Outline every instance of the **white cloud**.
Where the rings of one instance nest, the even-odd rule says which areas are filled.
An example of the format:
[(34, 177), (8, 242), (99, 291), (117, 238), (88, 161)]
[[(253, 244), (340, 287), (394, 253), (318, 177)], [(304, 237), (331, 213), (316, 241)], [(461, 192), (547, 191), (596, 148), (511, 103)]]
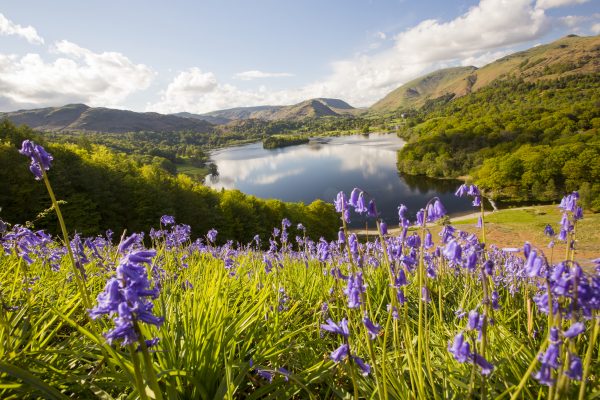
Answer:
[(596, 23), (592, 25), (591, 30), (595, 35), (596, 35), (600, 34), (600, 23)]
[(501, 58), (513, 52), (509, 50), (502, 50), (504, 51), (488, 52), (475, 56), (467, 57), (461, 60), (461, 66), (472, 66), (481, 67)]
[(292, 77), (295, 74), (288, 73), (282, 72), (284, 73), (276, 73), (266, 72), (255, 70), (249, 70), (251, 71), (246, 71), (235, 74), (234, 77), (238, 79), (247, 81), (248, 80), (267, 78)]
[[(313, 97), (334, 97), (343, 99), (354, 105), (361, 106), (370, 105), (403, 83), (438, 68), (460, 65), (483, 65), (511, 52), (511, 47), (542, 37), (552, 27), (551, 20), (545, 15), (544, 10), (534, 5), (532, 0), (481, 0), (479, 4), (471, 8), (464, 14), (450, 21), (427, 20), (394, 36), (392, 47), (367, 54), (359, 54), (352, 58), (332, 62), (330, 76), (299, 88), (277, 91), (270, 91), (263, 87), (257, 90), (242, 90), (233, 85), (216, 83), (209, 91), (188, 88), (187, 79), (182, 79), (180, 73), (162, 94), (158, 103), (148, 105), (148, 109), (166, 112), (186, 111), (193, 112), (203, 112), (230, 107), (267, 104), (289, 104)], [(196, 69), (191, 69), (181, 74), (205, 74)]]
[(298, 91), (269, 91), (264, 85), (255, 90), (243, 90), (231, 84), (219, 83), (212, 72), (204, 72), (198, 68), (193, 67), (179, 73), (161, 94), (160, 100), (155, 103), (148, 103), (146, 110), (167, 113), (185, 111), (195, 113), (202, 113), (214, 110), (245, 106), (280, 104), (291, 104), (305, 99), (306, 92), (302, 90)]
[(567, 16), (561, 17), (560, 20), (564, 25), (570, 28), (574, 28), (577, 27), (583, 22), (587, 21), (590, 17), (569, 15)]
[(0, 15), (0, 35), (14, 35), (19, 36), (25, 39), (32, 44), (44, 44), (44, 39), (38, 35), (36, 29), (31, 26), (24, 27), (11, 21), (5, 17), (1, 12)]
[(376, 32), (375, 36), (379, 39), (384, 40), (388, 37), (387, 36), (384, 32), (378, 31), (380, 32)]
[(369, 105), (400, 85), (434, 69), (468, 63), (483, 64), (511, 51), (509, 47), (539, 38), (551, 28), (550, 22), (543, 10), (535, 8), (531, 0), (481, 0), (477, 6), (471, 8), (464, 14), (450, 21), (426, 20), (394, 37), (394, 46), (370, 56), (363, 55), (350, 59), (338, 61), (332, 64), (333, 73), (325, 80), (309, 85), (310, 91), (323, 96), (339, 97), (357, 105)]
[(547, 9), (567, 6), (572, 5), (582, 4), (587, 2), (590, 0), (538, 0), (535, 8), (543, 9)]
[(39, 54), (30, 53), (22, 56), (0, 54), (0, 104), (24, 105), (29, 107), (59, 105), (71, 102), (84, 102), (93, 106), (118, 106), (129, 95), (137, 91), (147, 88), (156, 75), (150, 68), (142, 64), (135, 64), (121, 53), (113, 52), (96, 53), (65, 40), (54, 44), (51, 50), (57, 57), (51, 61), (44, 60)]

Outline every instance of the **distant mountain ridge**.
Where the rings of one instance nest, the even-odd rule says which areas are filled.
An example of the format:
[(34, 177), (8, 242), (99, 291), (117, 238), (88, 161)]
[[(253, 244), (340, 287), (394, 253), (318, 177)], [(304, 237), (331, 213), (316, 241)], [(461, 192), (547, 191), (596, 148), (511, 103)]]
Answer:
[(541, 45), (522, 51), (508, 55), (480, 68), (471, 66), (450, 68), (435, 71), (413, 80), (399, 87), (371, 106), (370, 110), (377, 112), (393, 111), (400, 108), (421, 107), (426, 101), (448, 95), (455, 97), (461, 97), (485, 87), (498, 79), (519, 78), (528, 81), (537, 81), (547, 79), (553, 79), (573, 75), (600, 72), (600, 36), (586, 37), (581, 37), (574, 35), (569, 35), (549, 44)]
[(95, 108), (82, 104), (69, 104), (61, 107), (52, 107), (29, 110), (21, 110), (13, 112), (0, 113), (0, 118), (7, 118), (17, 125), (25, 124), (34, 129), (50, 131), (84, 131), (114, 133), (119, 133), (143, 131), (168, 132), (181, 131), (206, 132), (210, 131), (213, 125), (205, 121), (151, 112), (144, 113), (99, 107)]
[(308, 118), (317, 118), (329, 116), (340, 116), (355, 115), (365, 111), (353, 107), (345, 101), (339, 99), (325, 98), (314, 98), (293, 105), (285, 106), (268, 106), (240, 107), (222, 110), (201, 114), (195, 114), (182, 112), (173, 115), (203, 120), (217, 124), (225, 124), (235, 120), (258, 119), (270, 121), (289, 120), (302, 120)]

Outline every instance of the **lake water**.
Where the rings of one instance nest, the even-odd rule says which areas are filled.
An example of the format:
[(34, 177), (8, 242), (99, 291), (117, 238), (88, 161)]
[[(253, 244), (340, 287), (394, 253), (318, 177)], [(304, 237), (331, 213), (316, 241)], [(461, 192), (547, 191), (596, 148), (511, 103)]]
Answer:
[[(216, 189), (235, 189), (262, 198), (273, 198), (285, 201), (310, 203), (318, 198), (331, 203), (341, 189), (349, 194), (354, 187), (359, 187), (374, 197), (382, 218), (391, 226), (398, 223), (397, 207), (401, 204), (406, 204), (412, 216), (433, 197), (438, 196), (451, 215), (474, 211), (469, 200), (454, 197), (454, 192), (461, 182), (452, 180), (438, 180), (421, 177), (399, 176), (396, 166), (397, 152), (405, 142), (393, 134), (372, 134), (368, 137), (361, 135), (312, 139), (308, 144), (269, 150), (262, 149), (262, 142), (219, 150), (211, 153), (211, 159), (218, 166), (219, 175), (206, 177), (206, 185)], [(364, 218), (353, 213), (351, 227), (364, 226)]]

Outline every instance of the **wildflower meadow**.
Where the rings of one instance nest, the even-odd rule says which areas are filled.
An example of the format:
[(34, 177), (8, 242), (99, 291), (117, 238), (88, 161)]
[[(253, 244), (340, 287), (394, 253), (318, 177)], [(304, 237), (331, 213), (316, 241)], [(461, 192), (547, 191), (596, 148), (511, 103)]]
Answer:
[[(310, 240), (303, 225), (285, 218), (264, 244), (257, 235), (251, 243), (235, 243), (219, 236), (217, 225), (202, 238), (192, 238), (190, 227), (165, 214), (149, 232), (106, 233), (95, 237), (83, 237), (67, 229), (51, 184), (51, 155), (31, 141), (25, 141), (20, 152), (31, 159), (31, 173), (47, 188), (63, 234), (57, 238), (23, 225), (0, 225), (0, 399), (50, 398), (153, 399), (289, 398), (308, 399), (360, 398), (372, 399), (591, 399), (600, 397), (600, 258), (584, 265), (577, 257), (577, 224), (584, 217), (577, 192), (569, 193), (561, 202), (562, 219), (546, 229), (549, 247), (537, 248), (525, 242), (519, 248), (499, 248), (486, 241), (482, 195), (475, 185), (461, 185), (455, 195), (469, 197), (480, 214), (477, 234), (461, 231), (448, 224), (444, 205), (435, 197), (409, 220), (407, 208), (398, 202), (399, 235), (388, 234), (388, 224), (379, 219), (376, 200), (358, 187), (348, 194), (341, 191), (333, 202), (341, 219), (337, 241)], [(374, 234), (360, 237), (346, 226), (358, 213), (369, 216)], [(428, 229), (434, 224), (444, 224), (438, 236)], [(565, 252), (554, 251), (555, 243), (566, 243)]]

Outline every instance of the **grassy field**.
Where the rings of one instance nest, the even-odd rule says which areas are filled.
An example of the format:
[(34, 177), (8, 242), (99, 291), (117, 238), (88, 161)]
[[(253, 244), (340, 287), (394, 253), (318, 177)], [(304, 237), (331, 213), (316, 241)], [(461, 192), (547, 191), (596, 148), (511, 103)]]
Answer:
[[(543, 250), (549, 258), (551, 251), (547, 248), (550, 240), (544, 233), (545, 225), (550, 224), (556, 232), (558, 232), (561, 213), (557, 205), (546, 205), (502, 210), (487, 213), (485, 217), (486, 225), (486, 238), (489, 243), (493, 243), (500, 247), (520, 247), (527, 241)], [(584, 219), (578, 222), (576, 229), (576, 260), (586, 264), (600, 255), (600, 213), (584, 212)], [(480, 230), (476, 228), (477, 217), (469, 218), (455, 218), (452, 223), (461, 229), (476, 232)], [(553, 253), (561, 256), (565, 254), (565, 245), (556, 241)]]

